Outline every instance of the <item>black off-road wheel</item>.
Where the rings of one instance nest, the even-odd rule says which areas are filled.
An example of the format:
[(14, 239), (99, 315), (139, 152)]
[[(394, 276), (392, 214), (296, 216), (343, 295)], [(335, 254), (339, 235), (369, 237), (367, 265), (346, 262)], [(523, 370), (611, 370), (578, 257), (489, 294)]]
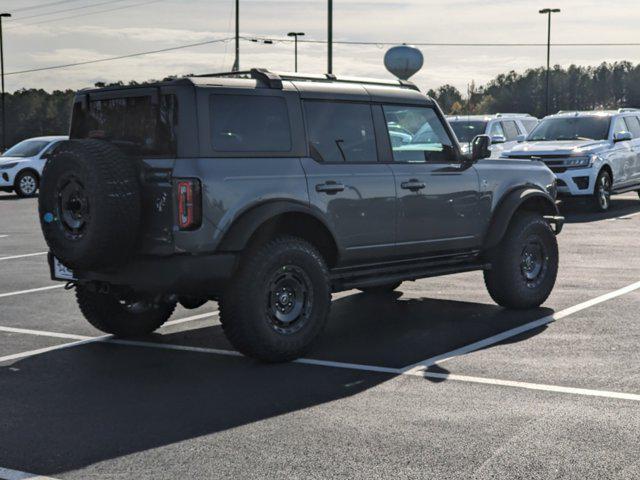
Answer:
[(77, 302), (82, 313), (89, 323), (102, 332), (125, 338), (142, 336), (150, 334), (162, 326), (171, 316), (176, 306), (175, 302), (156, 301), (141, 297), (128, 296), (119, 297), (111, 293), (101, 293), (91, 290), (88, 286), (78, 285), (76, 289)]
[(141, 195), (135, 163), (115, 146), (107, 142), (89, 139), (62, 142), (44, 167), (39, 200), (39, 211), (42, 230), (50, 250), (67, 267), (78, 270), (94, 270), (124, 262), (131, 254), (135, 246), (141, 221)]
[(322, 256), (313, 245), (297, 237), (284, 236), (268, 242), (245, 253), (245, 258), (220, 302), (220, 315), (225, 334), (234, 347), (244, 355), (266, 362), (286, 362), (302, 356), (323, 331), (328, 317), (331, 301), (331, 293), (328, 269)]
[(598, 212), (605, 212), (609, 210), (611, 204), (612, 180), (610, 173), (606, 170), (602, 170), (597, 177), (591, 201), (593, 209)]
[(388, 294), (391, 293), (401, 286), (402, 282), (395, 282), (393, 283), (371, 287), (359, 288), (360, 291), (367, 294), (378, 295)]
[(39, 184), (39, 179), (37, 174), (32, 171), (27, 170), (19, 173), (16, 177), (14, 183), (14, 191), (19, 197), (24, 198), (28, 198), (36, 196), (38, 190)]
[(553, 289), (557, 275), (559, 258), (557, 240), (552, 228), (541, 215), (530, 213), (522, 213), (513, 219), (501, 243), (489, 256), (493, 268), (484, 272), (485, 284), (492, 299), (501, 306), (513, 309), (528, 309), (537, 307), (544, 303)]

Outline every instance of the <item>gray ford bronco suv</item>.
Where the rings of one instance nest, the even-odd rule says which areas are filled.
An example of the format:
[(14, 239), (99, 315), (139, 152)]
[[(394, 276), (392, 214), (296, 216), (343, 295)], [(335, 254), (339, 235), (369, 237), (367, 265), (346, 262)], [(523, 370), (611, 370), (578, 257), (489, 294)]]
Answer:
[(220, 321), (230, 342), (243, 354), (265, 361), (287, 361), (302, 355), (321, 333), (328, 317), (332, 292), (356, 289), (378, 296), (395, 289), (404, 281), (483, 269), (487, 289), (498, 305), (521, 310), (540, 306), (552, 291), (558, 270), (557, 236), (564, 222), (555, 204), (555, 176), (541, 161), (516, 159), (489, 159), (489, 137), (476, 137), (470, 156), (464, 156), (438, 105), (408, 82), (344, 78), (327, 75), (289, 75), (256, 69), (246, 72), (201, 76), (136, 87), (83, 90), (75, 98), (69, 141), (61, 143), (45, 166), (39, 203), (40, 222), (48, 247), (52, 277), (75, 287), (79, 308), (90, 323), (100, 330), (122, 337), (148, 335), (168, 320), (178, 302), (187, 308), (197, 308), (209, 300), (219, 301)]

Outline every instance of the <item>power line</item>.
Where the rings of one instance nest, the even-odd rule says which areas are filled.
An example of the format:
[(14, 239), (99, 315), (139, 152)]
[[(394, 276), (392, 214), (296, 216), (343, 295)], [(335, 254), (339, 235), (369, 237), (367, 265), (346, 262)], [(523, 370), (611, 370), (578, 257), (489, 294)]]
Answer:
[(34, 5), (15, 9), (11, 9), (12, 13), (31, 10), (41, 8), (45, 8), (50, 6), (54, 6), (62, 4), (70, 3), (80, 1), (78, 0), (58, 0), (58, 1), (41, 4)]
[(32, 69), (6, 73), (5, 76), (14, 75), (37, 72), (73, 67), (78, 66), (118, 60), (137, 57), (147, 55), (172, 51), (223, 42), (227, 42), (234, 39), (234, 37), (226, 37), (228, 38), (217, 39), (190, 44), (149, 51), (141, 52), (119, 56), (91, 60), (66, 64), (52, 66)]
[(21, 17), (15, 17), (15, 20), (23, 20), (45, 16), (74, 11), (87, 9), (115, 3), (118, 3), (127, 0), (111, 0), (98, 3), (70, 8), (61, 10), (58, 10), (46, 13), (42, 13)]
[[(386, 42), (364, 41), (340, 41), (334, 40), (333, 44), (354, 45), (361, 45), (382, 46), (399, 45), (405, 43), (409, 45), (418, 46), (467, 47), (546, 47), (548, 43), (456, 43), (434, 42)], [(640, 42), (627, 42), (615, 43), (599, 42), (597, 43), (551, 43), (555, 47), (582, 47), (605, 46), (640, 46)], [(295, 41), (287, 38), (255, 37), (251, 37), (243, 36), (243, 40), (256, 41), (254, 40), (284, 43), (291, 43)], [(325, 44), (327, 40), (299, 39), (298, 43)]]
[(44, 21), (22, 23), (20, 24), (15, 24), (6, 28), (16, 28), (20, 26), (36, 25), (55, 22), (70, 19), (99, 14), (104, 13), (136, 7), (160, 2), (165, 0), (152, 0), (144, 2), (128, 5), (126, 5), (114, 8), (101, 10), (92, 12), (84, 13), (57, 18), (42, 20)]

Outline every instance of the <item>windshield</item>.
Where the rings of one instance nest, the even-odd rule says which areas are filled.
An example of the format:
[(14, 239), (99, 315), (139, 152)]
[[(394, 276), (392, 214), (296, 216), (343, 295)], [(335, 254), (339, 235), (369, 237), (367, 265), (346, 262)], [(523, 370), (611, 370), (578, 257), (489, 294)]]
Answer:
[(26, 140), (17, 144), (5, 152), (1, 157), (19, 157), (23, 158), (32, 157), (38, 155), (49, 143), (48, 141)]
[(479, 121), (466, 121), (461, 120), (449, 122), (459, 142), (466, 143), (470, 143), (477, 135), (481, 135), (485, 133), (487, 122)]
[(531, 133), (527, 139), (529, 141), (549, 141), (572, 140), (603, 140), (607, 139), (610, 125), (610, 118), (605, 116), (588, 116), (586, 117), (552, 118), (543, 120)]

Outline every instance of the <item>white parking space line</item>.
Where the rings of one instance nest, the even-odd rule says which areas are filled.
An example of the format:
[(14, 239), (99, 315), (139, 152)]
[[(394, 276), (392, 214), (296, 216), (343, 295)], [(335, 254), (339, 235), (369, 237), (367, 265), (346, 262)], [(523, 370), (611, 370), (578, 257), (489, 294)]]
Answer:
[(0, 479), (5, 480), (57, 480), (52, 477), (42, 476), (30, 473), (19, 471), (2, 468), (0, 466)]
[(50, 286), (31, 289), (19, 291), (11, 292), (0, 294), (0, 298), (8, 297), (12, 296), (21, 295), (38, 292), (56, 289), (62, 288), (66, 285), (60, 284)]
[(38, 252), (36, 253), (26, 254), (3, 257), (0, 257), (0, 261), (10, 260), (17, 259), (32, 257), (45, 255), (49, 252)]
[(545, 317), (484, 339), (454, 350), (416, 363), (403, 368), (404, 372), (410, 373), (424, 371), (429, 367), (492, 345), (521, 334), (541, 327), (550, 323), (609, 300), (640, 289), (640, 282), (636, 282), (628, 286), (612, 292), (608, 293)]
[[(56, 338), (72, 339), (77, 341), (54, 346), (23, 352), (16, 354), (0, 357), (0, 363), (7, 361), (17, 360), (41, 354), (83, 345), (100, 342), (112, 339), (112, 335), (106, 335), (94, 337), (37, 330), (16, 328), (12, 327), (0, 327), (0, 332), (15, 333)], [(218, 311), (200, 314), (168, 322), (164, 324), (162, 328), (169, 326), (186, 323), (187, 322), (198, 320), (217, 315)], [(119, 340), (113, 339), (116, 344)]]
[(0, 238), (5, 238), (9, 237), (9, 235), (0, 235)]

